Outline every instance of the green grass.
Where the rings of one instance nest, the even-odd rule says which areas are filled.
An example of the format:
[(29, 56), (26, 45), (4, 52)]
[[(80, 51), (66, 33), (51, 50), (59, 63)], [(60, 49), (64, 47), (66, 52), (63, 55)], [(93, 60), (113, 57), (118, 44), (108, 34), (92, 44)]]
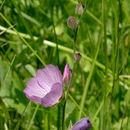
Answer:
[[(38, 68), (43, 68), (48, 64), (58, 65), (63, 75), (64, 65), (68, 63), (72, 72), (73, 64), (73, 44), (74, 35), (72, 30), (67, 27), (67, 17), (72, 16), (78, 18), (75, 13), (75, 7), (78, 1), (72, 0), (46, 0), (48, 1), (42, 0), (22, 0), (16, 1), (10, 0), (0, 0), (0, 130), (6, 129), (7, 130), (16, 130), (20, 129), (41, 130), (39, 129), (52, 130), (62, 130), (62, 101), (54, 106), (49, 108), (45, 108), (41, 105), (29, 101), (23, 92), (23, 90), (26, 86), (28, 80), (33, 76), (34, 76)], [(77, 36), (76, 51), (81, 53), (82, 57), (80, 61), (76, 62), (74, 71), (72, 84), (70, 86), (66, 107), (65, 116), (65, 130), (71, 127), (76, 122), (83, 117), (89, 116), (93, 126), (91, 129), (100, 130), (129, 130), (130, 128), (129, 122), (130, 112), (130, 51), (129, 53), (130, 45), (130, 4), (129, 0), (101, 1), (88, 1), (87, 8), (80, 20)], [(86, 1), (82, 0), (84, 5)]]

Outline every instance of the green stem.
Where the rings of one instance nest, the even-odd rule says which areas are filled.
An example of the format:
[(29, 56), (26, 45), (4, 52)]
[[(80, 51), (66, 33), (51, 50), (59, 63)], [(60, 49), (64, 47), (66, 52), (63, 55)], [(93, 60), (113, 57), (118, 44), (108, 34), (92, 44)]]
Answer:
[(65, 117), (65, 113), (66, 103), (68, 96), (70, 86), (72, 83), (74, 72), (75, 68), (75, 64), (76, 62), (74, 56), (76, 51), (76, 47), (77, 37), (78, 27), (77, 27), (74, 33), (74, 41), (73, 54), (73, 63), (72, 74), (69, 84), (68, 83), (67, 89), (65, 93), (65, 99), (63, 107), (62, 121), (62, 130), (64, 130), (65, 124), (64, 126)]
[(20, 120), (16, 125), (15, 129), (13, 130), (18, 130), (19, 129), (19, 125), (20, 125), (23, 119), (23, 117), (24, 117), (29, 105), (30, 105), (31, 101), (29, 101), (27, 105), (24, 109), (22, 113), (21, 119)]
[[(56, 42), (56, 55), (57, 61), (57, 65), (59, 65), (59, 54), (58, 43), (56, 31), (55, 26), (53, 15), (54, 11), (54, 8), (52, 8), (51, 15), (52, 22), (53, 26), (54, 36), (54, 42)], [(52, 7), (53, 7), (53, 6), (52, 5)]]
[(61, 120), (60, 122), (61, 116), (60, 117), (61, 113), (61, 108), (60, 104), (58, 104), (58, 108), (57, 115), (58, 113), (57, 120), (57, 130), (60, 130), (60, 128), (61, 122), (60, 124)]
[(98, 40), (97, 49), (95, 56), (93, 60), (91, 69), (87, 80), (86, 83), (84, 90), (83, 96), (82, 97), (80, 106), (80, 110), (78, 118), (78, 121), (81, 117), (81, 116), (84, 106), (86, 95), (87, 97), (88, 90), (92, 76), (94, 69), (96, 61), (99, 51), (101, 40)]
[(64, 100), (63, 106), (62, 119), (62, 130), (65, 130), (65, 112), (66, 104), (66, 100)]
[[(59, 67), (59, 53), (58, 42), (55, 28), (54, 17), (53, 18), (54, 14), (53, 16), (54, 10), (54, 8), (52, 8), (51, 13), (51, 17), (53, 26), (54, 38), (54, 42), (56, 42), (56, 52), (55, 59), (57, 59), (56, 63)], [(61, 116), (60, 117), (61, 110), (61, 106), (59, 103), (57, 106), (58, 111), (57, 109), (57, 130), (60, 130), (60, 126), (61, 118), (60, 120)], [(52, 5), (52, 7), (53, 7), (53, 6)]]
[(66, 99), (64, 100), (67, 100), (70, 86), (72, 84), (73, 76), (74, 76), (75, 64), (76, 62), (74, 56), (76, 52), (76, 44), (77, 38), (78, 26), (75, 31), (74, 37), (74, 41), (73, 54), (73, 61), (72, 74), (71, 79), (67, 88), (66, 94), (65, 97)]
[(117, 79), (119, 79), (118, 71), (118, 67), (117, 64), (118, 66), (117, 59), (118, 61), (118, 57), (119, 53), (118, 55), (119, 51), (119, 25), (120, 19), (121, 9), (121, 5), (120, 0), (118, 0), (119, 6), (118, 20), (117, 23), (117, 30), (116, 43), (116, 51), (115, 58), (114, 62), (115, 60), (114, 64), (113, 77), (113, 82), (112, 91), (110, 99), (110, 103), (109, 108), (111, 110), (110, 113), (111, 117), (112, 115), (112, 110), (111, 106), (113, 99), (113, 95), (116, 82)]
[[(61, 45), (58, 45), (58, 49), (64, 51), (65, 51), (69, 53), (73, 54), (73, 50), (70, 48), (65, 47)], [(46, 40), (45, 41), (44, 39), (43, 44), (47, 45), (51, 47), (55, 47), (54, 48), (56, 47), (56, 43)], [(12, 30), (7, 30), (8, 29), (2, 26), (0, 26), (0, 30), (6, 30), (7, 34), (8, 33), (16, 35), (18, 34), (14, 31)], [(89, 57), (84, 54), (80, 54), (83, 56), (81, 57), (88, 61), (92, 63), (93, 59), (92, 61), (92, 58)], [(105, 66), (99, 62), (97, 61), (96, 60), (96, 65), (103, 70), (105, 70)], [(30, 39), (30, 36), (27, 34), (23, 34), (25, 33), (18, 32), (20, 36), (21, 35), (23, 38)], [(120, 81), (124, 82), (125, 83), (129, 86), (130, 86), (130, 82), (127, 80), (123, 78), (120, 78), (119, 76)], [(7, 42), (11, 44), (17, 44), (14, 42), (5, 40), (5, 39), (0, 38), (0, 42), (1, 41)], [(111, 75), (112, 74), (112, 70), (108, 69), (108, 71)], [(33, 39), (36, 40), (39, 38), (35, 36), (34, 35)]]
[(122, 130), (124, 118), (126, 114), (127, 106), (127, 104), (125, 104), (124, 108), (124, 112), (122, 118), (120, 128), (120, 130)]
[[(74, 56), (76, 52), (77, 32), (78, 32), (78, 26), (79, 26), (82, 17), (83, 15), (86, 10), (86, 5), (85, 5), (85, 8), (83, 14), (79, 17), (78, 25), (77, 28), (74, 30), (74, 47), (73, 47), (73, 67), (72, 67), (72, 75), (69, 83), (67, 87), (67, 91), (65, 92), (65, 101), (63, 106), (63, 116), (62, 117), (63, 119), (62, 119), (63, 121), (62, 121), (63, 125), (62, 125), (63, 127), (62, 128), (64, 130), (64, 121), (65, 119), (64, 119), (65, 118), (65, 108), (66, 108), (66, 102), (68, 97), (69, 89), (71, 84), (72, 84), (73, 76), (74, 75), (74, 70), (75, 70), (75, 63), (76, 63)], [(86, 3), (87, 4), (87, 3)]]
[[(103, 93), (106, 94), (107, 93), (106, 88), (107, 86), (108, 88), (107, 78), (108, 80), (108, 65), (107, 50), (107, 30), (106, 32), (107, 28), (106, 24), (107, 26), (106, 13), (106, 6), (107, 2), (106, 4), (107, 1), (102, 0), (102, 12), (103, 20), (102, 18), (103, 22), (103, 27), (104, 39), (103, 46), (104, 52), (105, 66), (105, 81), (106, 87), (103, 88)], [(103, 100), (104, 98), (103, 102), (102, 113), (103, 113), (101, 118), (103, 119), (101, 119), (103, 123), (102, 124), (100, 129), (102, 130), (106, 127), (105, 123), (106, 125), (106, 120), (108, 115), (106, 115), (107, 111), (106, 113), (106, 109), (105, 109), (107, 104), (105, 95), (103, 95)]]
[(0, 9), (1, 11), (3, 4), (4, 6), (5, 1), (6, 0), (3, 0), (1, 6), (0, 5)]
[[(78, 109), (79, 110), (80, 110), (80, 106), (79, 105), (75, 100), (69, 93), (68, 95), (71, 100), (75, 105)], [(85, 117), (87, 116), (85, 112), (83, 110), (82, 113)]]
[(39, 60), (43, 65), (44, 67), (45, 65), (45, 63), (40, 57), (37, 53), (31, 46), (19, 33), (12, 25), (1, 12), (0, 15), (5, 21), (9, 26), (13, 27), (13, 29), (20, 38), (28, 47), (34, 54)]
[(40, 104), (37, 104), (37, 105), (34, 112), (32, 117), (27, 128), (27, 130), (31, 130), (30, 129), (33, 123), (33, 121), (36, 115), (38, 108)]
[[(92, 122), (93, 124), (95, 120), (101, 109), (103, 107), (104, 99), (103, 100), (97, 110), (95, 114), (92, 119), (93, 119)], [(107, 98), (111, 90), (111, 89), (110, 87), (107, 93), (106, 92), (105, 98)]]

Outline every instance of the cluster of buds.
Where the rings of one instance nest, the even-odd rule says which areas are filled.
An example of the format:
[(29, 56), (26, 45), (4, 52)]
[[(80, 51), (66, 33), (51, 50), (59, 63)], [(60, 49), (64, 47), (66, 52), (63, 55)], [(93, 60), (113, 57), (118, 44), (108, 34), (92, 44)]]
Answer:
[[(72, 29), (76, 29), (78, 25), (77, 21), (76, 20), (73, 16), (69, 16), (67, 23), (68, 27)], [(79, 16), (83, 14), (84, 10), (84, 7), (82, 3), (80, 2), (81, 3), (77, 5), (75, 9), (75, 13)]]

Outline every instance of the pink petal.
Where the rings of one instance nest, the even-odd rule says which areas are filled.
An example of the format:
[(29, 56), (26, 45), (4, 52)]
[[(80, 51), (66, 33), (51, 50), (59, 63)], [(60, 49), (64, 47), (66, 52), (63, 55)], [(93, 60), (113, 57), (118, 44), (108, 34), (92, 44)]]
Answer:
[(45, 89), (45, 90), (49, 92), (51, 89), (52, 84), (53, 84), (51, 79), (50, 78), (50, 77), (46, 71), (44, 70), (46, 69), (39, 69), (36, 74), (36, 78), (41, 87)]
[(62, 76), (60, 71), (57, 66), (51, 65), (47, 65), (45, 68), (50, 76), (50, 77), (55, 83), (58, 82), (62, 84)]
[(70, 68), (69, 70), (69, 66), (70, 65), (66, 64), (64, 69), (63, 78), (63, 82), (65, 86), (68, 85), (69, 81), (70, 82), (71, 77)]
[(47, 93), (47, 91), (42, 88), (38, 83), (36, 79), (37, 78), (32, 78), (28, 81), (27, 86), (24, 90), (24, 92), (29, 99), (36, 102), (41, 103), (41, 98), (43, 98)]
[(39, 69), (36, 74), (36, 77), (39, 83), (45, 90), (50, 91), (51, 88), (53, 84), (58, 83), (58, 81), (61, 85), (62, 83), (62, 77), (61, 73), (58, 68), (58, 67), (53, 66), (55, 65), (46, 65), (45, 69)]
[(32, 101), (42, 104), (41, 103), (42, 98), (35, 96), (30, 96), (27, 94), (26, 93), (26, 97)]
[(58, 104), (58, 102), (61, 97), (63, 92), (63, 88), (61, 84), (59, 83), (57, 83), (53, 85), (50, 92), (43, 98), (42, 99), (42, 105), (45, 107), (47, 107), (55, 105), (57, 102)]

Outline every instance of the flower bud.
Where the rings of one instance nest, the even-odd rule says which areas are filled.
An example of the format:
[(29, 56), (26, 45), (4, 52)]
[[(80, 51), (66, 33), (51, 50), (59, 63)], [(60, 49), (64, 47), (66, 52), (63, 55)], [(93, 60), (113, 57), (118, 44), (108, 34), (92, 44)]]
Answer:
[(67, 23), (69, 28), (73, 29), (77, 28), (77, 23), (76, 19), (72, 16), (69, 16)]
[(75, 123), (71, 130), (87, 130), (92, 127), (92, 126), (91, 122), (90, 122), (88, 117), (84, 118), (83, 118), (79, 120), (79, 121)]
[(78, 61), (80, 60), (82, 56), (81, 55), (80, 53), (75, 53), (74, 56), (75, 60)]
[(77, 5), (75, 9), (75, 13), (78, 15), (82, 15), (84, 10), (84, 7), (82, 3), (80, 2), (81, 3)]
[(69, 81), (70, 82), (71, 77), (70, 68), (69, 70), (69, 66), (70, 65), (66, 64), (64, 70), (63, 77), (62, 81), (63, 79), (63, 83), (65, 86), (68, 85)]

